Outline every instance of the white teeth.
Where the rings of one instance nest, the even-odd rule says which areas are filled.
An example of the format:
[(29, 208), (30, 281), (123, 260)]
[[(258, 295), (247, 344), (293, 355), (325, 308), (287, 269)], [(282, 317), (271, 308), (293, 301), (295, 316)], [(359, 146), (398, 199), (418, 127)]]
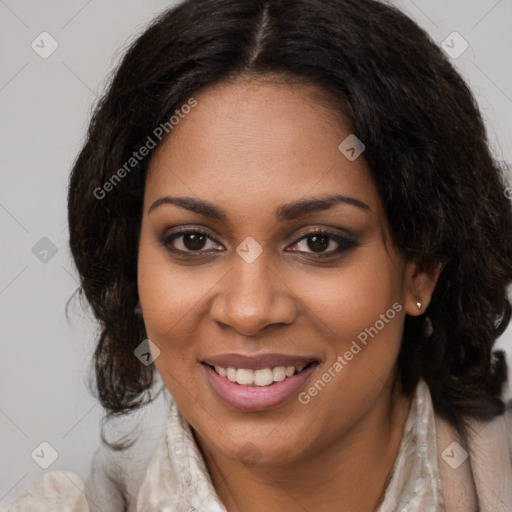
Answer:
[(224, 377), (226, 377), (227, 373), (226, 369), (222, 367), (215, 366), (215, 371), (220, 375)]
[(232, 382), (236, 382), (236, 378), (237, 370), (233, 368), (227, 368), (227, 378)]
[(282, 366), (271, 368), (267, 368), (255, 370), (248, 369), (225, 368), (218, 366), (214, 367), (216, 372), (223, 377), (225, 377), (232, 382), (237, 383), (241, 385), (258, 386), (262, 387), (271, 385), (274, 382), (279, 382), (300, 372), (304, 369), (306, 365), (300, 365), (298, 366)]
[(254, 371), (251, 369), (238, 369), (236, 372), (236, 382), (238, 382), (238, 384), (246, 385), (250, 385), (253, 383), (254, 379)]
[(254, 371), (254, 384), (257, 386), (267, 386), (274, 382), (273, 371), (269, 367), (264, 369), (259, 369)]
[(273, 379), (276, 383), (277, 382), (284, 380), (286, 377), (286, 368), (284, 367), (277, 367), (273, 369)]

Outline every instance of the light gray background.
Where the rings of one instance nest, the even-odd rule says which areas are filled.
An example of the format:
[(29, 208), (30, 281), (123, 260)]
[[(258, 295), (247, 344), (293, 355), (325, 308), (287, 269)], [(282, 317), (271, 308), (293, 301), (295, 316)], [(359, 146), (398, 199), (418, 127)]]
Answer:
[[(66, 187), (70, 167), (81, 145), (92, 105), (103, 90), (107, 77), (128, 44), (155, 15), (175, 2), (160, 0), (60, 1), (0, 0), (0, 121), (1, 159), (0, 220), (2, 244), (0, 276), (1, 339), (0, 378), (0, 506), (11, 502), (33, 481), (45, 472), (31, 458), (32, 451), (43, 441), (48, 441), (60, 455), (48, 470), (68, 469), (85, 478), (94, 451), (99, 442), (100, 408), (84, 387), (97, 330), (87, 311), (81, 311), (77, 302), (71, 307), (70, 323), (65, 318), (65, 303), (78, 287), (67, 244), (66, 207)], [(394, 2), (428, 31), (439, 45), (455, 30), (470, 44), (467, 51), (452, 61), (470, 84), (483, 111), (494, 152), (498, 159), (512, 162), (512, 30), (512, 0), (402, 0)], [(31, 43), (43, 31), (48, 31), (60, 46), (48, 59), (42, 59), (31, 47)], [(44, 236), (58, 248), (56, 254), (44, 264), (33, 253), (31, 248)], [(498, 342), (512, 355), (512, 332), (510, 328)]]

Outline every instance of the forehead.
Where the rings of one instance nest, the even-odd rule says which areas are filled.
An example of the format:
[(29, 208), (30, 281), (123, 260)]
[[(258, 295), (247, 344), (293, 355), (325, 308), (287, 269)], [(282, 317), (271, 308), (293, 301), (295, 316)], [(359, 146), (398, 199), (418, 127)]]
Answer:
[(254, 211), (259, 205), (298, 199), (304, 196), (338, 193), (357, 197), (375, 209), (379, 208), (379, 199), (368, 168), (362, 156), (351, 162), (339, 149), (339, 144), (351, 135), (351, 130), (338, 111), (323, 102), (316, 100), (320, 91), (309, 85), (288, 84), (268, 82), (242, 81), (234, 84), (216, 84), (194, 95), (197, 106), (181, 119), (155, 152), (149, 166), (145, 194), (146, 201), (153, 200), (164, 194), (198, 196), (216, 202), (240, 200)]

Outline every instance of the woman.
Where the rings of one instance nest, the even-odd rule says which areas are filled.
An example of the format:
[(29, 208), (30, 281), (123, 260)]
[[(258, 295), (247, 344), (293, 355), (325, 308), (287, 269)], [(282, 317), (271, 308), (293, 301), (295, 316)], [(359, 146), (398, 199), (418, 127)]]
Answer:
[(68, 510), (213, 511), (441, 511), (512, 510), (511, 415), (501, 399), (507, 371), (503, 353), (493, 351), (494, 342), (510, 322), (511, 309), (505, 288), (512, 280), (512, 214), (502, 174), (490, 154), (481, 117), (467, 86), (424, 32), (400, 12), (374, 0), (189, 0), (163, 14), (130, 48), (92, 119), (87, 140), (73, 168), (69, 188), (70, 244), (85, 295), (102, 327), (95, 355), (98, 396), (110, 417), (121, 417), (150, 402), (157, 372), (170, 396), (165, 434), (152, 454), (128, 446), (103, 447), (96, 456), (93, 474), (85, 485), (72, 473), (51, 472), (8, 510), (53, 510), (58, 499)]

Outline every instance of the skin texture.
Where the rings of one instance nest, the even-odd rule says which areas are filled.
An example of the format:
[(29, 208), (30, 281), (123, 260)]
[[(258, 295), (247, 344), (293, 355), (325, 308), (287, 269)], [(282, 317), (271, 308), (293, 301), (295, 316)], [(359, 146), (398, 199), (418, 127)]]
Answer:
[[(155, 363), (163, 381), (191, 425), (218, 493), (228, 511), (374, 510), (382, 498), (399, 446), (410, 403), (393, 384), (405, 314), (418, 315), (427, 307), (438, 276), (424, 273), (412, 262), (405, 262), (391, 243), (381, 201), (363, 157), (350, 162), (337, 148), (352, 131), (339, 115), (313, 99), (315, 91), (311, 86), (278, 84), (269, 81), (241, 80), (235, 83), (214, 85), (194, 95), (199, 104), (178, 124), (152, 157), (146, 182), (138, 262), (139, 295), (148, 337), (162, 350)], [(226, 352), (253, 355), (276, 353), (310, 356), (320, 363), (301, 390), (307, 390), (349, 347), (361, 332), (373, 325), (396, 302), (403, 308), (306, 406), (293, 397), (284, 404), (265, 411), (240, 412), (225, 404), (210, 387), (201, 359)], [(283, 203), (337, 193), (364, 201), (368, 209), (342, 204), (292, 220), (276, 221), (275, 209)], [(214, 240), (207, 239), (199, 256), (173, 254), (159, 240), (164, 235), (195, 227), (207, 232)], [(357, 241), (357, 245), (341, 253), (319, 258), (304, 236), (316, 227)], [(164, 196), (184, 196), (209, 201), (227, 212), (227, 221), (216, 220), (167, 203), (147, 212), (154, 201)], [(264, 250), (254, 262), (246, 263), (235, 250), (250, 235)], [(185, 238), (181, 236), (167, 245), (186, 251)], [(330, 239), (324, 252), (333, 254), (338, 245)], [(415, 304), (420, 298), (422, 311)]]

